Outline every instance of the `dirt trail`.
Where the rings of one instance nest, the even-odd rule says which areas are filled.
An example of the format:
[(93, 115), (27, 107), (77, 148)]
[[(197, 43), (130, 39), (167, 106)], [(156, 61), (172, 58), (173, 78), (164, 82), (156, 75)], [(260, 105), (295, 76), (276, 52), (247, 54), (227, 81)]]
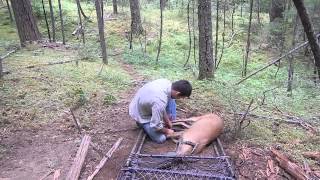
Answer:
[[(61, 169), (62, 178), (65, 177), (73, 160), (82, 137), (74, 126), (73, 121), (70, 114), (62, 113), (66, 110), (61, 109), (61, 114), (54, 123), (41, 125), (36, 127), (24, 128), (14, 127), (1, 129), (0, 134), (0, 148), (5, 150), (0, 158), (0, 178), (9, 178), (14, 180), (39, 179), (44, 175), (53, 170)], [(120, 136), (124, 138), (119, 148), (113, 155), (107, 164), (96, 177), (96, 179), (111, 179), (115, 178), (123, 163), (130, 151), (138, 134), (138, 130), (135, 124), (128, 115), (127, 107), (137, 87), (144, 83), (144, 78), (136, 73), (136, 71), (130, 66), (120, 62), (123, 69), (135, 80), (132, 86), (117, 97), (118, 101), (113, 105), (107, 107), (103, 105), (99, 95), (91, 99), (89, 103), (74, 112), (77, 118), (81, 121), (83, 116), (90, 117), (89, 125), (83, 127), (83, 133), (89, 134), (92, 138), (92, 141), (97, 144), (100, 150), (106, 153)], [(90, 147), (86, 160), (85, 166), (82, 171), (80, 179), (86, 179), (92, 172), (101, 159), (101, 156)], [(46, 179), (52, 179), (52, 174)]]

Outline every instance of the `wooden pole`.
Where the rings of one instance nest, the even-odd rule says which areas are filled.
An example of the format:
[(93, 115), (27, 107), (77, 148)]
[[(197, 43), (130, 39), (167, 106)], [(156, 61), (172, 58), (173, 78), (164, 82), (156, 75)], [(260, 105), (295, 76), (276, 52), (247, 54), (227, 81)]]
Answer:
[(82, 140), (81, 144), (77, 152), (76, 156), (69, 172), (66, 178), (68, 180), (78, 180), (80, 175), (81, 169), (88, 151), (89, 146), (91, 139), (92, 138), (88, 135), (85, 135)]

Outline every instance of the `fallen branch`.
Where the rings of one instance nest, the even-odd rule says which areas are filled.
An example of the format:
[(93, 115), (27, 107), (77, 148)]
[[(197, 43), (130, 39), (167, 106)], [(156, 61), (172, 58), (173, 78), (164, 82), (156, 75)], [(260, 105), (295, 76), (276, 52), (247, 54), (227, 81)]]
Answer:
[(48, 177), (48, 176), (54, 172), (55, 171), (51, 170), (48, 172), (43, 176), (38, 180), (43, 180)]
[[(278, 118), (267, 116), (258, 115), (254, 114), (249, 114), (249, 113), (246, 115), (254, 118), (265, 119), (263, 120), (267, 119), (275, 121), (285, 122), (286, 123), (295, 124), (300, 126), (308, 130), (310, 130), (314, 133), (318, 131), (313, 127), (313, 126), (308, 123), (304, 122), (306, 120), (285, 120), (281, 118)], [(245, 114), (243, 113), (236, 113), (236, 115), (244, 116), (243, 115)], [(283, 116), (289, 119), (291, 119), (290, 116)]]
[(304, 151), (303, 156), (309, 158), (316, 160), (320, 160), (320, 151), (318, 152), (305, 152)]
[(88, 180), (92, 180), (96, 174), (97, 174), (107, 161), (110, 157), (111, 159), (111, 157), (114, 152), (119, 146), (121, 143), (123, 139), (124, 138), (119, 138), (115, 144), (113, 146), (107, 153), (96, 167), (94, 172), (86, 179)]
[(229, 48), (232, 44), (234, 38), (236, 34), (236, 32), (234, 32), (231, 36), (231, 37), (227, 46), (225, 47)]
[(53, 180), (59, 180), (61, 173), (61, 169), (59, 169), (55, 171), (54, 174)]
[(89, 135), (85, 135), (82, 140), (81, 144), (77, 152), (76, 156), (69, 172), (66, 178), (68, 180), (78, 180), (80, 175), (81, 169), (88, 151), (89, 145), (91, 141), (91, 137)]
[(286, 156), (282, 154), (278, 151), (273, 148), (271, 148), (271, 152), (272, 152), (275, 158), (278, 162), (281, 168), (282, 168), (292, 176), (297, 179), (300, 180), (307, 180), (308, 178), (309, 177), (305, 174), (303, 169), (301, 168), (296, 164), (290, 161)]
[(6, 54), (0, 57), (1, 61), (2, 60), (9, 56), (13, 53), (17, 51), (17, 49), (14, 49), (10, 51)]
[[(264, 70), (265, 69), (278, 62), (285, 57), (291, 54), (297, 50), (304, 47), (308, 45), (310, 43), (307, 41), (297, 46), (288, 52), (274, 60), (273, 60), (263, 67), (257, 70), (241, 80), (234, 85), (238, 85), (244, 81), (255, 75), (259, 72)], [(318, 33), (317, 38), (319, 35)]]
[(70, 108), (70, 112), (72, 116), (78, 130), (79, 134), (82, 134), (81, 129), (81, 125), (77, 118), (75, 116), (73, 112), (72, 108)]
[(249, 126), (251, 122), (250, 120), (249, 120), (247, 125), (243, 127), (242, 126), (242, 125), (245, 120), (247, 116), (247, 114), (248, 114), (252, 104), (253, 104), (254, 99), (251, 99), (251, 100), (248, 107), (247, 108), (246, 112), (244, 113), (241, 120), (240, 121), (240, 127), (238, 128), (243, 129)]
[(49, 63), (45, 64), (32, 65), (25, 67), (28, 68), (32, 68), (44, 66), (56, 65), (57, 64), (62, 64), (74, 62), (76, 60), (70, 60), (66, 61), (62, 61)]

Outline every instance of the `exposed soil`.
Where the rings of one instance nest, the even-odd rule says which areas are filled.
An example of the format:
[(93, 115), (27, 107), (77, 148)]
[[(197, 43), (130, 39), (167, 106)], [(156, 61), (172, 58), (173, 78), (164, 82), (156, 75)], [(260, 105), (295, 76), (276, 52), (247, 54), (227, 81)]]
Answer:
[[(80, 143), (82, 135), (79, 135), (70, 114), (66, 113), (67, 109), (61, 109), (61, 114), (54, 123), (27, 128), (14, 127), (1, 129), (0, 134), (0, 147), (6, 150), (2, 154), (0, 161), (0, 178), (7, 178), (16, 180), (35, 179), (39, 179), (50, 171), (54, 170), (61, 169), (61, 177), (64, 179), (73, 161)], [(120, 95), (116, 103), (107, 107), (99, 100), (100, 96), (93, 97), (85, 106), (75, 111), (75, 115), (81, 122), (82, 116), (90, 117), (90, 122), (86, 124), (83, 128), (82, 134), (86, 133), (92, 137), (92, 141), (97, 144), (99, 149), (106, 153), (120, 137), (124, 138), (120, 146), (101, 170), (95, 179), (115, 179), (117, 176), (121, 167), (127, 158), (136, 140), (139, 131), (134, 122), (130, 118), (127, 112), (128, 105), (138, 87), (145, 83), (145, 79), (140, 75), (128, 64), (122, 64), (122, 68), (128, 72), (135, 81), (134, 85)], [(238, 179), (264, 179), (271, 176), (267, 172), (267, 161), (270, 157), (266, 150), (256, 147), (250, 147), (244, 144), (225, 142), (223, 144), (227, 154), (231, 155)], [(85, 179), (92, 173), (102, 157), (90, 147), (86, 160), (85, 165), (82, 171), (80, 179)], [(146, 151), (153, 152), (156, 148), (158, 152), (166, 152), (173, 151), (175, 146), (170, 140), (163, 145), (149, 144)], [(277, 179), (282, 179), (290, 176), (282, 176), (271, 174)], [(179, 116), (182, 117), (189, 115), (179, 110)], [(45, 178), (52, 179), (53, 173)], [(3, 113), (6, 109), (2, 109)]]

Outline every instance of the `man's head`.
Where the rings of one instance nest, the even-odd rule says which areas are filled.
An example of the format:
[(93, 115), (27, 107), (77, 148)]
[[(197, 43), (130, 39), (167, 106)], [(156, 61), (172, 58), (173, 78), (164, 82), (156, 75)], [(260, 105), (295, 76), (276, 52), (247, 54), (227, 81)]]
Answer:
[(190, 83), (186, 80), (181, 80), (177, 81), (173, 83), (172, 82), (171, 93), (171, 97), (174, 99), (178, 99), (188, 97), (190, 96), (192, 91), (192, 87)]

